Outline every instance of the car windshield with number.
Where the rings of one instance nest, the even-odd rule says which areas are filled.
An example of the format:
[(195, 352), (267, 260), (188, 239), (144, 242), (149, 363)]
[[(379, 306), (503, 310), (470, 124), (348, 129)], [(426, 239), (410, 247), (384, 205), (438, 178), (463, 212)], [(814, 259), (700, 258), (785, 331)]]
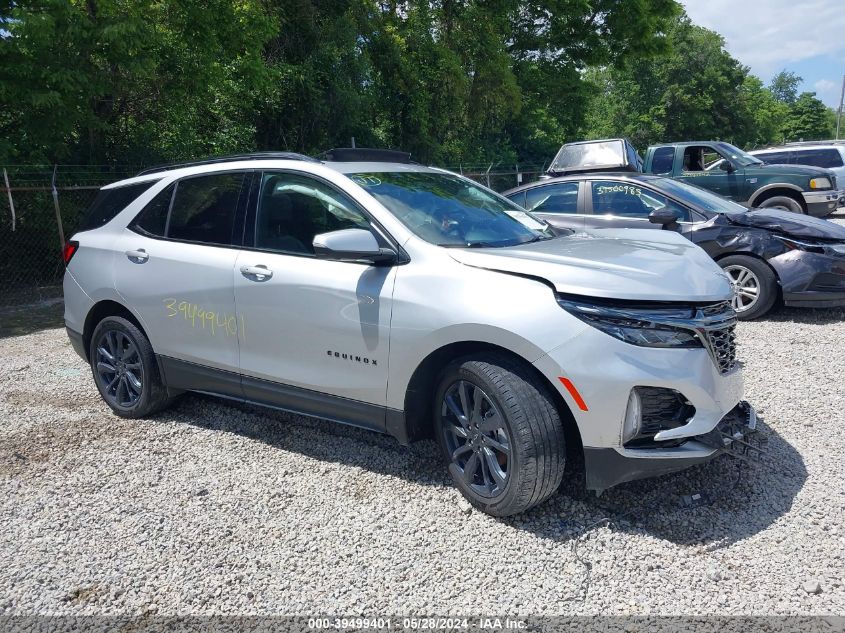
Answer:
[(350, 178), (370, 193), (414, 233), (428, 242), (445, 247), (495, 247), (512, 246), (554, 237), (546, 224), (532, 216), (516, 205), (463, 178), (451, 174), (431, 172), (377, 172), (350, 174)]

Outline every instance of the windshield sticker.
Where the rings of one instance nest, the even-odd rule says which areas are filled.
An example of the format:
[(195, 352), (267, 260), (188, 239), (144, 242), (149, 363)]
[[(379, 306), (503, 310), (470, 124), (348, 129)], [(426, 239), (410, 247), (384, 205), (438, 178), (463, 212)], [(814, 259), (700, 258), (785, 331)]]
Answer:
[(545, 225), (528, 214), (522, 211), (506, 210), (506, 213), (523, 224), (528, 228), (534, 230), (544, 230)]
[(378, 177), (370, 175), (360, 175), (354, 174), (349, 176), (352, 181), (360, 185), (365, 187), (372, 186), (377, 186), (382, 184), (381, 180)]

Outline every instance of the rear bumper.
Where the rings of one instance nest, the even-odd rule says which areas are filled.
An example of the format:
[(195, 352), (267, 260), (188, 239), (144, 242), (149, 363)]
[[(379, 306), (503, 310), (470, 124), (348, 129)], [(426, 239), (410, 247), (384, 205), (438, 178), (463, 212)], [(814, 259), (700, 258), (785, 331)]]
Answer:
[(835, 211), (840, 199), (844, 196), (845, 192), (841, 191), (814, 191), (810, 192), (802, 192), (803, 197), (806, 204), (808, 214), (817, 217), (824, 217)]
[(586, 479), (586, 488), (601, 491), (622, 483), (681, 471), (695, 465), (703, 463), (723, 454), (728, 454), (738, 458), (753, 459), (762, 452), (763, 437), (758, 434), (756, 411), (744, 400), (728, 413), (713, 430), (703, 435), (691, 438), (683, 444), (674, 448), (646, 449), (605, 448), (584, 447)]

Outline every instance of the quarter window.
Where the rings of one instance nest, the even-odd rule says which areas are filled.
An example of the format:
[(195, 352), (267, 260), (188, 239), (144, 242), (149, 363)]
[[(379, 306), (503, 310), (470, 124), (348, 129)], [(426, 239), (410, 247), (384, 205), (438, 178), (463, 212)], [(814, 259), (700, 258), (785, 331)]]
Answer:
[(232, 243), (232, 234), (244, 177), (244, 173), (223, 173), (184, 179), (178, 183), (171, 207), (170, 215), (167, 223), (166, 236), (175, 239), (204, 243), (228, 245)]
[(665, 206), (678, 214), (680, 221), (690, 222), (690, 213), (687, 208), (652, 190), (643, 187), (637, 183), (620, 181), (594, 181), (591, 183), (593, 215), (610, 215), (622, 217), (647, 219), (651, 211)]
[(565, 214), (573, 214), (577, 213), (578, 192), (579, 182), (567, 182), (537, 187), (526, 191), (525, 208), (536, 213)]
[(288, 173), (265, 173), (262, 180), (255, 227), (255, 246), (259, 248), (303, 255), (314, 255), (313, 240), (316, 235), (333, 231), (351, 228), (372, 229), (369, 221), (348, 197), (327, 185), (313, 179)]
[(84, 231), (95, 229), (103, 226), (110, 221), (140, 195), (154, 184), (154, 181), (146, 181), (141, 183), (115, 188), (100, 190), (85, 215), (77, 230)]
[(814, 166), (822, 168), (828, 168), (843, 167), (843, 162), (842, 157), (839, 151), (834, 148), (829, 149), (821, 149), (796, 151), (794, 161), (797, 164)]

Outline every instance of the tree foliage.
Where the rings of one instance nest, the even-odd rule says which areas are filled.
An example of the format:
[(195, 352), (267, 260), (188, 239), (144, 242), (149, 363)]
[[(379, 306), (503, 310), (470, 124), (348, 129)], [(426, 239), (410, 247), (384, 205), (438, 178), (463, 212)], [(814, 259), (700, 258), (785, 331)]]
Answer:
[(692, 24), (685, 15), (680, 15), (667, 31), (671, 51), (667, 54), (648, 60), (637, 59), (616, 68), (591, 68), (585, 77), (594, 91), (580, 135), (587, 138), (627, 135), (639, 148), (661, 141), (700, 139), (723, 139), (741, 146), (754, 147), (802, 138), (813, 139), (829, 138), (832, 134), (829, 109), (810, 93), (795, 96), (802, 77), (786, 71), (779, 72), (767, 87), (726, 51), (723, 40), (718, 34)]
[(425, 162), (546, 161), (564, 141), (583, 136), (629, 136), (639, 144), (667, 138), (709, 137), (759, 145), (785, 135), (821, 133), (819, 104), (793, 94), (800, 79), (784, 71), (766, 88), (725, 51), (720, 36), (690, 23), (675, 0), (35, 0), (24, 3), (0, 0), (0, 162), (143, 163), (257, 149), (283, 149), (314, 153), (355, 140), (361, 145), (404, 148)]

